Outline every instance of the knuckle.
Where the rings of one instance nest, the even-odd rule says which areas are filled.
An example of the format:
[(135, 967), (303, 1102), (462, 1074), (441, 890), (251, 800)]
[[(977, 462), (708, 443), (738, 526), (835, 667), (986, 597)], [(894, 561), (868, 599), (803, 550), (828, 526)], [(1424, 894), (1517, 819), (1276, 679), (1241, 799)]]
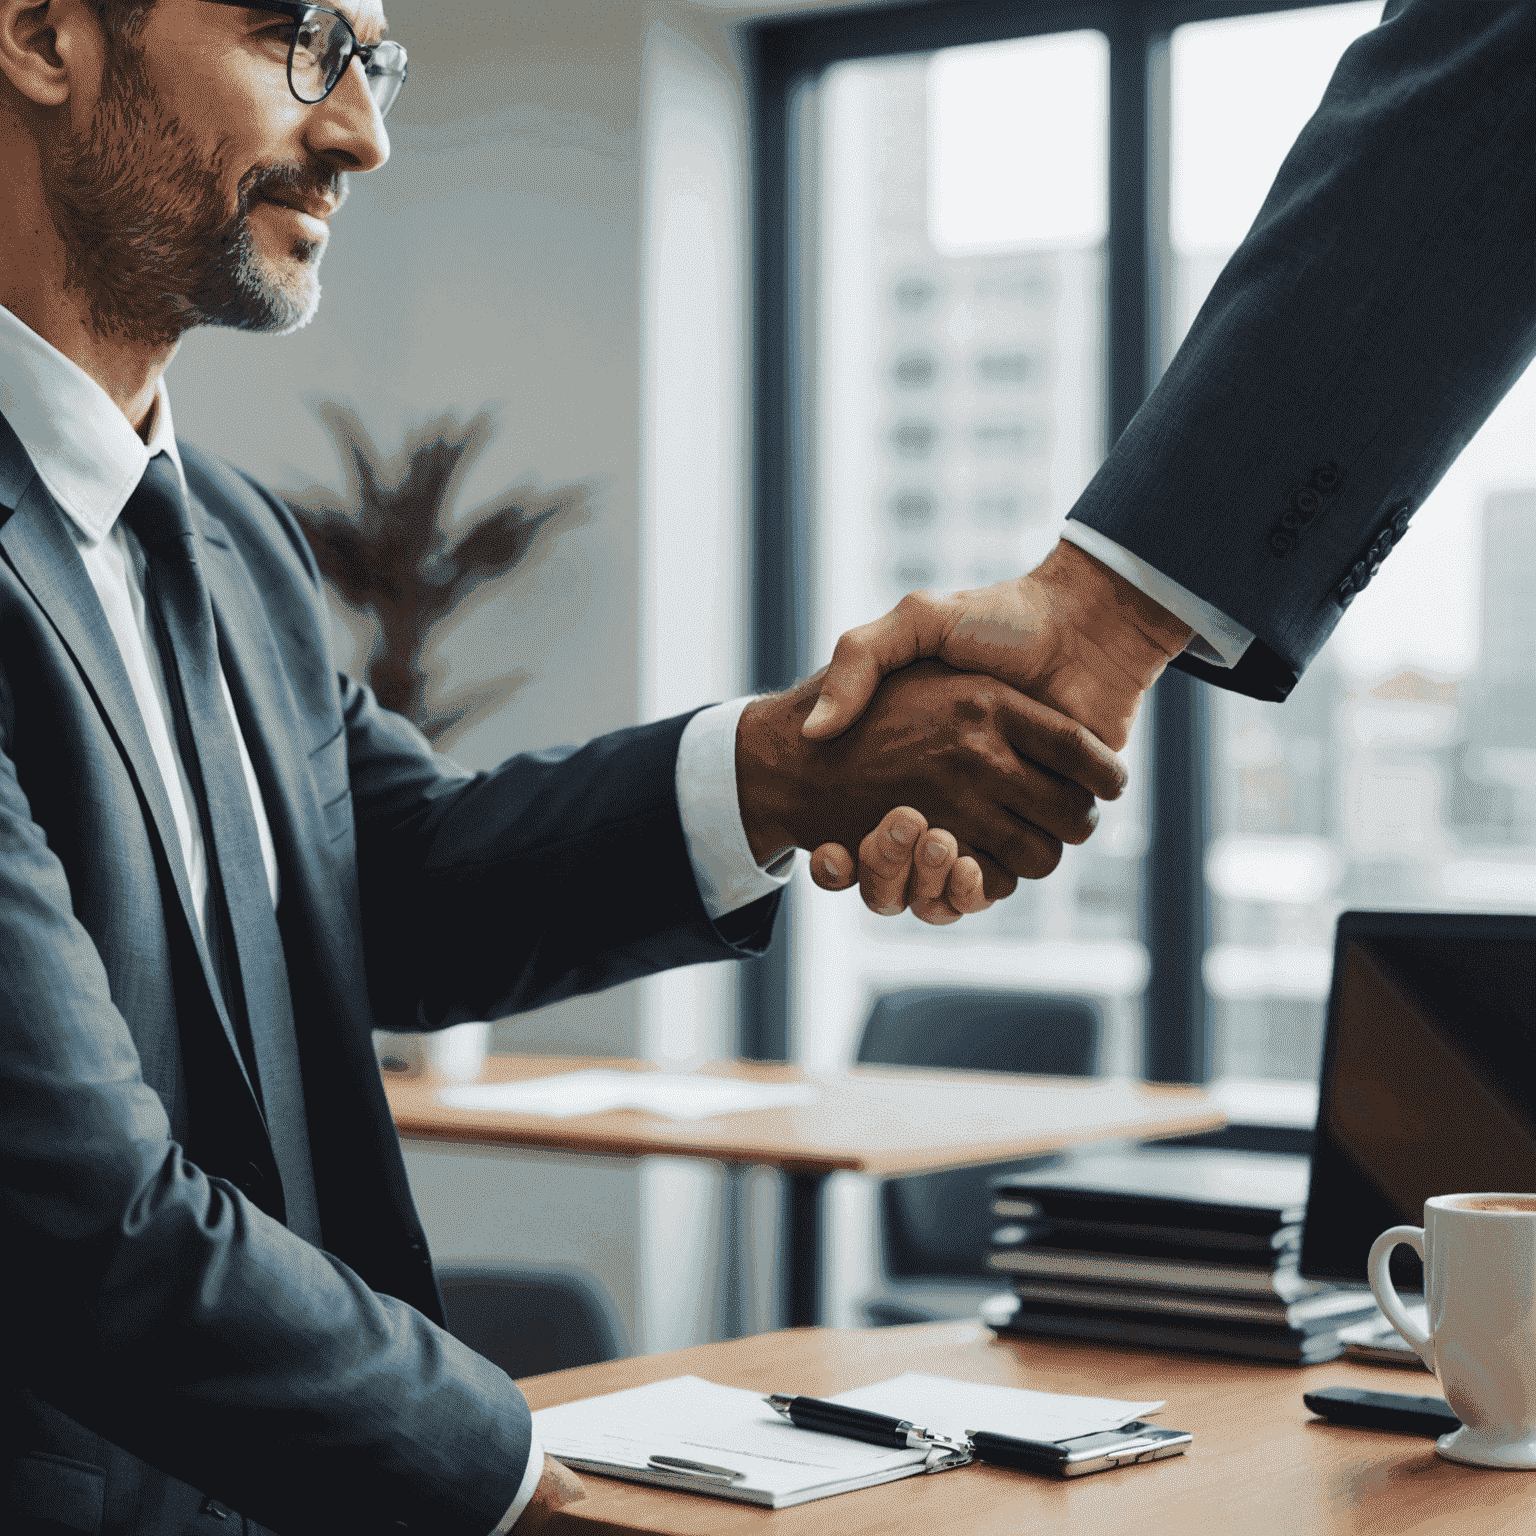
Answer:
[(1041, 879), (1053, 872), (1059, 864), (1063, 854), (1063, 845), (1060, 840), (1038, 828), (1031, 827), (1020, 830), (1008, 840), (1001, 862), (1012, 876), (1029, 879)]
[(1062, 840), (1077, 845), (1086, 842), (1098, 824), (1098, 810), (1090, 796), (1087, 803), (1069, 804), (1064, 810)]

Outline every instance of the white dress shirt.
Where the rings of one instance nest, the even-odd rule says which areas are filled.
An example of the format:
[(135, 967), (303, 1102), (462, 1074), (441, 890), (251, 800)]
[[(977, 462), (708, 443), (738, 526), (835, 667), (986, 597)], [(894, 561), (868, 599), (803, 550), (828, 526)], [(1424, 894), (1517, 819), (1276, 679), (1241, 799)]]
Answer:
[(1061, 537), (1083, 549), (1135, 586), (1196, 632), (1184, 648), (1203, 660), (1226, 669), (1235, 667), (1253, 640), (1253, 633), (1097, 530), (1069, 518), (1062, 530)]
[[(153, 456), (167, 453), (186, 492), (165, 382), (158, 384), (145, 442), (98, 383), (0, 305), (0, 409), (47, 488), (67, 515), (72, 536), (117, 644), (169, 802), (198, 920), (206, 931), (207, 861), (196, 803), (175, 743), (174, 717), (145, 605), (143, 551), (119, 517)], [(786, 857), (764, 871), (752, 857), (740, 816), (735, 773), (735, 728), (746, 698), (705, 709), (691, 719), (682, 735), (675, 774), (680, 817), (704, 905), (712, 920), (780, 888), (790, 876)], [(277, 858), (258, 784), (221, 668), (220, 684), (237, 740), (274, 907), (279, 895)], [(535, 1435), (519, 1493), (493, 1535), (509, 1531), (530, 1501), (543, 1470), (543, 1449)]]

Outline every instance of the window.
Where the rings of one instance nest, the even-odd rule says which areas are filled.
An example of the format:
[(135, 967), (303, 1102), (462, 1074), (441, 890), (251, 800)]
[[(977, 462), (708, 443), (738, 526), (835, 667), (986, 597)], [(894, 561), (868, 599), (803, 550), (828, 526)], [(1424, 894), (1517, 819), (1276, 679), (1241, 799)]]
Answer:
[[(912, 587), (977, 585), (1027, 569), (1054, 543), (1059, 522), (1186, 329), (1349, 42), (1378, 21), (1380, 0), (1247, 15), (1243, 3), (1123, 6), (951, 0), (769, 21), (752, 28), (757, 332), (755, 650), (758, 685), (778, 686), (824, 659), (842, 629), (882, 612)], [(1262, 705), (1168, 673), (1130, 747), (1135, 789), (1051, 878), (949, 931), (872, 917), (854, 902), (815, 902), (815, 923), (794, 921), (789, 972), (766, 963), (745, 983), (743, 1048), (750, 1054), (788, 1054), (791, 1018), (800, 1021), (797, 1055), (826, 1065), (845, 1058), (872, 991), (929, 979), (1095, 992), (1110, 1005), (1109, 1068), (1165, 1077), (1309, 1078), (1315, 1075), (1334, 917), (1345, 906), (1536, 907), (1536, 634), (1526, 596), (1536, 585), (1536, 373), (1517, 387), (1467, 450), (1286, 705)]]

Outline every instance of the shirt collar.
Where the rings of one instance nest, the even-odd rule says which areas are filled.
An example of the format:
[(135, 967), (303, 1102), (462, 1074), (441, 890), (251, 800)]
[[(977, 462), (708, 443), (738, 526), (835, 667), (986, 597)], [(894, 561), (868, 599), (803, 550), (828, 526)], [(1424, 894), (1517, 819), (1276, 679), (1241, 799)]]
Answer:
[(150, 442), (143, 442), (113, 400), (97, 382), (4, 307), (0, 305), (0, 410), (20, 441), (41, 479), (90, 546), (107, 537), (152, 457), (163, 451), (170, 457), (185, 495), (185, 479), (176, 443), (167, 388), (163, 379), (157, 382)]

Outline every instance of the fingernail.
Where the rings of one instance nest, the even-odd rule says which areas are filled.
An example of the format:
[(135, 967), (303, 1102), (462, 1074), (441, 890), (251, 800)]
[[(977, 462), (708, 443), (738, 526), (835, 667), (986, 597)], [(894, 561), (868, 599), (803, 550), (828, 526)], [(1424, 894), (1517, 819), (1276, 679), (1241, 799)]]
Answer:
[(829, 857), (824, 857), (823, 864), (825, 874), (830, 878), (835, 879), (840, 878), (839, 872)]
[(879, 909), (879, 914), (888, 917), (901, 914), (902, 908), (899, 904), (892, 904)]
[(931, 864), (936, 865), (944, 861), (945, 855), (944, 845), (932, 840), (924, 849), (924, 858)]
[(912, 841), (912, 834), (905, 826), (895, 825), (888, 830), (891, 840), (904, 847)]
[(833, 714), (833, 709), (827, 700), (820, 697), (804, 723), (803, 730), (812, 729), (830, 720)]

